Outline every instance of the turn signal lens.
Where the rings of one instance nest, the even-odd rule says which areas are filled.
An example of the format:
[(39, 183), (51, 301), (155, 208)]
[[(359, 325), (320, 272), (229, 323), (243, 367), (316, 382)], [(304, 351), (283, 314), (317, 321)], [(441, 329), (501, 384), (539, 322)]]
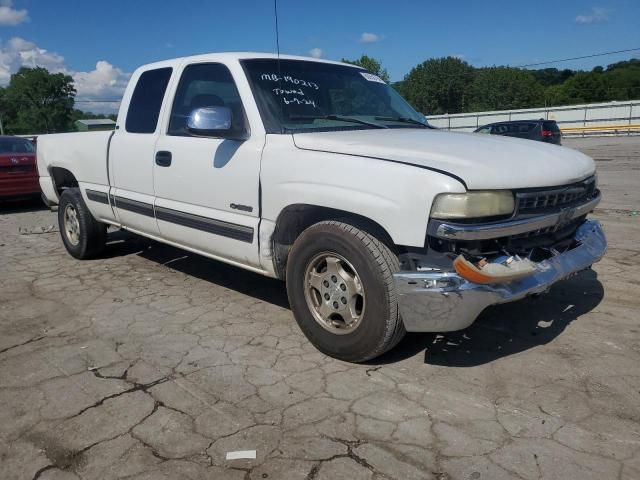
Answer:
[(484, 273), (467, 261), (462, 256), (458, 256), (455, 260), (453, 264), (456, 271), (461, 277), (471, 282), (479, 284), (485, 284), (494, 283), (492, 277)]
[(478, 191), (461, 194), (455, 194), (447, 193), (438, 195), (434, 200), (431, 212), (431, 217), (438, 219), (461, 219), (470, 218), (487, 217), (511, 214), (514, 211), (515, 205), (514, 197), (511, 191), (497, 191)]

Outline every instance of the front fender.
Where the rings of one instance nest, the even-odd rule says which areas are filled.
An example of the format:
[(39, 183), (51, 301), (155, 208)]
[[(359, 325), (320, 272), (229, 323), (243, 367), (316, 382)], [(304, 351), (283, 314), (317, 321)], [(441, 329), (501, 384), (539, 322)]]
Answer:
[(349, 212), (368, 218), (383, 227), (396, 245), (419, 247), (424, 246), (429, 213), (434, 197), (443, 192), (465, 192), (464, 186), (458, 181), (444, 174), (422, 169), (409, 165), (356, 156), (296, 149), (289, 135), (270, 135), (263, 153), (261, 175), (263, 217), (274, 222), (282, 210), (292, 204), (309, 204)]

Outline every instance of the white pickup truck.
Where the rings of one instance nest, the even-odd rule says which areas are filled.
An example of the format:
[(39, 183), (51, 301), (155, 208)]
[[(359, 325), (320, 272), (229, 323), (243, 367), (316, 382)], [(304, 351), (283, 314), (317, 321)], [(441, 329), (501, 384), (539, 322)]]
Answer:
[(300, 57), (250, 53), (222, 53), (167, 60), (136, 69), (125, 92), (114, 132), (76, 133), (40, 136), (37, 153), (41, 187), (49, 204), (57, 205), (62, 240), (69, 253), (79, 259), (99, 255), (105, 245), (108, 224), (264, 275), (285, 280), (291, 308), (302, 331), (319, 350), (340, 359), (357, 362), (374, 358), (396, 345), (406, 332), (443, 332), (466, 328), (488, 306), (544, 292), (554, 283), (594, 264), (606, 251), (606, 241), (599, 223), (585, 219), (600, 200), (593, 160), (575, 150), (531, 141), (436, 130), (376, 75), (351, 65)]

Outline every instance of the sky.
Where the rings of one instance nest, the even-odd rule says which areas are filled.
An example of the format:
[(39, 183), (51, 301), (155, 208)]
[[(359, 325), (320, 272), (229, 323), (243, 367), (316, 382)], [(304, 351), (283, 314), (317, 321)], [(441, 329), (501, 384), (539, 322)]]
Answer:
[[(332, 59), (357, 58), (364, 54), (377, 58), (389, 72), (392, 81), (400, 80), (416, 65), (432, 57), (454, 55), (475, 66), (506, 65), (515, 66), (610, 51), (638, 48), (635, 52), (547, 65), (560, 68), (587, 69), (634, 57), (640, 58), (640, 0), (534, 1), (495, 0), (488, 2), (470, 1), (390, 0), (277, 0), (281, 52)], [(274, 0), (185, 0), (178, 2), (163, 0), (55, 0), (0, 0), (0, 85), (6, 85), (14, 72), (22, 65), (47, 67), (50, 71), (69, 73), (75, 80), (79, 100), (120, 98), (130, 74), (137, 66), (157, 60), (215, 51), (276, 51)], [(114, 106), (80, 102), (81, 109), (103, 110)]]

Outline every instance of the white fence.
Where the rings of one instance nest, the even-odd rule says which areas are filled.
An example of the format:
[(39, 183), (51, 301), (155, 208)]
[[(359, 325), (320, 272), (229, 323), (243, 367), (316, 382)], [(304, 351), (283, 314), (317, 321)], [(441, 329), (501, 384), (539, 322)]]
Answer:
[(430, 123), (438, 128), (461, 131), (473, 131), (479, 127), (487, 124), (501, 121), (543, 119), (555, 120), (565, 136), (587, 135), (620, 134), (627, 135), (640, 133), (640, 100), (626, 101), (554, 107), (454, 114), (426, 116)]

